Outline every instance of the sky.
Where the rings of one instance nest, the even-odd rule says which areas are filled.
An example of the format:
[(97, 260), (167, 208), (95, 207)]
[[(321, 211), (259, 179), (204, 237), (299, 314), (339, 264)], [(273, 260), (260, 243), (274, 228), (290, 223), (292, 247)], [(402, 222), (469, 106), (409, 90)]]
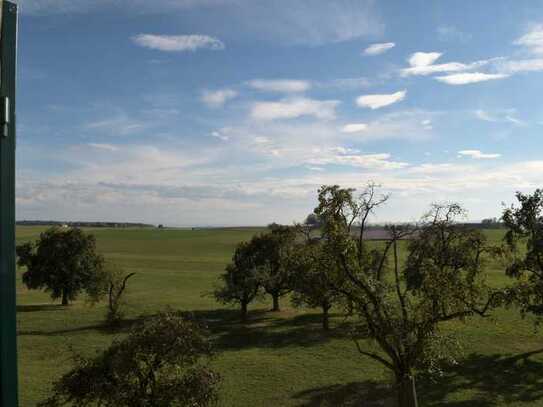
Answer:
[(433, 202), (458, 202), (466, 208), (468, 221), (500, 216), (503, 206), (513, 203), (515, 191), (529, 192), (543, 185), (543, 2), (513, 2), (505, 0), (458, 1), (282, 0), (20, 0), (18, 79), (17, 218), (37, 220), (128, 221), (181, 226), (259, 225), (300, 221), (316, 207), (318, 187), (331, 183), (360, 190), (369, 182), (376, 182), (391, 198), (373, 217), (374, 223), (419, 220)]

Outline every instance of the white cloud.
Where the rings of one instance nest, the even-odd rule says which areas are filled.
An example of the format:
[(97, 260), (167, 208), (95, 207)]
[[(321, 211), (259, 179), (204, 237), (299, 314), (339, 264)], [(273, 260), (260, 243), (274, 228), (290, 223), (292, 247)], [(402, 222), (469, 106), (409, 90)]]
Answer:
[(366, 123), (349, 123), (342, 127), (341, 131), (344, 133), (358, 133), (367, 130), (368, 126)]
[(408, 60), (410, 66), (415, 67), (419, 67), (432, 65), (435, 61), (441, 57), (442, 53), (436, 52), (414, 52)]
[(126, 136), (139, 133), (148, 127), (145, 123), (129, 117), (124, 114), (119, 114), (119, 115), (111, 118), (93, 121), (84, 125), (85, 129), (114, 136)]
[(504, 74), (490, 74), (479, 72), (474, 72), (472, 73), (462, 73), (436, 77), (435, 79), (441, 82), (451, 85), (462, 85), (480, 82), (506, 78), (510, 75)]
[(532, 54), (539, 55), (543, 55), (543, 25), (539, 24), (534, 26), (525, 34), (516, 40), (514, 44), (522, 46), (527, 48)]
[(229, 100), (235, 98), (238, 94), (237, 92), (231, 89), (222, 89), (214, 91), (203, 91), (201, 99), (208, 107), (221, 107)]
[(310, 81), (300, 80), (277, 79), (273, 80), (260, 79), (256, 79), (248, 82), (249, 86), (257, 90), (263, 91), (276, 92), (290, 93), (303, 92), (308, 90), (312, 87)]
[(487, 154), (483, 153), (479, 150), (460, 150), (462, 151), (458, 151), (459, 156), (463, 156), (470, 157), (474, 159), (490, 159), (497, 158), (501, 157), (501, 154)]
[(387, 153), (371, 154), (361, 154), (356, 150), (340, 147), (336, 147), (326, 150), (320, 149), (316, 157), (308, 160), (307, 163), (311, 165), (344, 165), (369, 169), (389, 170), (403, 168), (409, 165), (407, 164), (409, 163), (390, 161), (391, 155)]
[(526, 126), (528, 123), (513, 116), (516, 112), (515, 109), (508, 109), (496, 111), (491, 113), (481, 109), (479, 109), (474, 111), (475, 116), (479, 119), (483, 121), (491, 122), (496, 123), (510, 123), (514, 124), (518, 126)]
[(334, 119), (336, 115), (335, 109), (340, 102), (336, 100), (317, 100), (306, 98), (294, 98), (290, 99), (286, 99), (276, 102), (257, 102), (253, 104), (250, 115), (253, 119), (262, 120), (287, 119), (297, 118), (303, 116), (312, 116), (319, 119)]
[(223, 141), (227, 141), (231, 138), (227, 135), (222, 134), (220, 131), (214, 131), (212, 132), (211, 133), (211, 137), (213, 137), (219, 139)]
[(468, 64), (457, 62), (451, 62), (439, 64), (434, 64), (434, 62), (442, 56), (442, 53), (434, 52), (427, 53), (423, 52), (415, 52), (408, 60), (410, 67), (400, 70), (402, 76), (420, 75), (424, 76), (442, 72), (459, 72), (473, 70), (497, 61), (503, 58), (496, 58), (477, 61)]
[(389, 43), (379, 43), (373, 44), (366, 48), (363, 52), (364, 55), (373, 56), (381, 54), (391, 49), (395, 46), (395, 43), (391, 42), (387, 42)]
[(422, 126), (425, 130), (433, 130), (432, 121), (428, 119), (425, 119), (420, 122)]
[(513, 74), (525, 72), (530, 72), (543, 71), (543, 59), (525, 59), (523, 60), (506, 60), (499, 64), (498, 67), (499, 72), (506, 74)]
[(90, 147), (97, 149), (111, 151), (118, 151), (119, 149), (118, 147), (111, 144), (99, 143), (88, 143), (87, 145)]
[(381, 108), (401, 101), (405, 98), (407, 91), (403, 90), (390, 94), (377, 94), (365, 95), (359, 96), (356, 100), (357, 105), (360, 107), (364, 107), (372, 109), (372, 110)]
[(198, 49), (221, 50), (225, 48), (224, 43), (219, 40), (219, 39), (205, 35), (166, 35), (144, 34), (139, 34), (132, 37), (132, 39), (136, 44), (146, 48), (170, 52), (196, 51)]

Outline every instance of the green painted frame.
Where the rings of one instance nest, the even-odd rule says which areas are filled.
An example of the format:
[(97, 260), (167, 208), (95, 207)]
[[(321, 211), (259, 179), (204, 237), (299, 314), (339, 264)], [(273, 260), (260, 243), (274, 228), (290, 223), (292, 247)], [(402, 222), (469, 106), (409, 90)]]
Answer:
[[(0, 13), (1, 21), (0, 30), (0, 105), (1, 109), (0, 122), (0, 407), (14, 407), (18, 405), (16, 330), (16, 293), (15, 280), (16, 276), (15, 253), (15, 158), (16, 136), (15, 112), (16, 74), (17, 22), (18, 12), (17, 5), (8, 1), (1, 0)], [(9, 113), (6, 121), (4, 111)], [(6, 96), (9, 102), (6, 110)]]

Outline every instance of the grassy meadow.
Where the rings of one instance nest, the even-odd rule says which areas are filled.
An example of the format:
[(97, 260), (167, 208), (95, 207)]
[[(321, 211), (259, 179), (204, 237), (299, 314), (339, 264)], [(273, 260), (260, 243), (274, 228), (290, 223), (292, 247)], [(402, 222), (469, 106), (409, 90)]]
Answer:
[[(208, 230), (140, 229), (93, 229), (101, 253), (136, 275), (129, 281), (125, 311), (128, 320), (169, 307), (193, 312), (206, 320), (215, 339), (217, 356), (212, 364), (223, 375), (220, 406), (393, 406), (389, 373), (378, 363), (359, 355), (345, 331), (342, 317), (338, 313), (332, 320), (332, 331), (325, 334), (321, 329), (318, 311), (293, 309), (285, 298), (280, 313), (269, 313), (270, 299), (251, 305), (250, 321), (244, 326), (237, 322), (237, 309), (221, 306), (208, 296), (230, 257), (237, 242), (248, 239), (259, 229), (241, 229)], [(474, 318), (466, 323), (450, 323), (446, 329), (461, 330), (464, 350), (460, 365), (452, 367), (434, 381), (417, 378), (420, 406), (543, 406), (543, 332), (535, 332), (531, 318), (521, 319), (515, 310), (499, 310), (489, 319)], [(83, 297), (67, 308), (51, 301), (47, 293), (25, 289), (18, 275), (18, 331), (20, 398), (21, 406), (32, 406), (47, 396), (52, 381), (70, 368), (73, 352), (89, 355), (107, 346), (116, 335), (102, 329), (105, 305), (89, 307)], [(509, 282), (497, 265), (488, 265), (488, 280), (499, 287)], [(17, 227), (17, 243), (37, 237), (43, 228)], [(501, 231), (488, 231), (492, 239), (500, 239)]]

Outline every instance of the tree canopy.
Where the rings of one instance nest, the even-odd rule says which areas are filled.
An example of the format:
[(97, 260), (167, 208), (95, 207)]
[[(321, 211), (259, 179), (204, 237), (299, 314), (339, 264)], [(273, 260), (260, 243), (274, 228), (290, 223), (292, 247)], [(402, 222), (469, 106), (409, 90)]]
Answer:
[(504, 210), (502, 218), (507, 229), (505, 237), (505, 257), (507, 262), (506, 271), (507, 275), (517, 279), (517, 284), (511, 292), (513, 301), (519, 304), (522, 312), (529, 312), (539, 316), (543, 316), (543, 190), (538, 189), (532, 194), (524, 194), (519, 192), (515, 195), (520, 206), (512, 206)]
[(43, 289), (51, 294), (52, 299), (62, 298), (62, 305), (68, 305), (69, 301), (73, 301), (81, 291), (86, 290), (100, 274), (104, 263), (103, 257), (97, 253), (95, 237), (77, 228), (67, 228), (53, 227), (40, 234), (40, 237), (36, 243), (25, 243), (17, 246), (16, 251), (18, 258), (17, 262), (19, 266), (23, 266), (27, 269), (22, 278), (25, 285), (30, 289)]
[[(360, 353), (380, 362), (393, 372), (398, 388), (398, 399), (400, 407), (416, 405), (414, 378), (416, 370), (424, 366), (437, 366), (436, 356), (448, 355), (445, 349), (435, 352), (436, 344), (449, 342), (440, 339), (439, 323), (454, 319), (464, 319), (473, 315), (485, 315), (496, 303), (497, 296), (483, 283), (482, 266), (486, 249), (484, 236), (455, 223), (463, 211), (458, 205), (435, 205), (417, 228), (405, 226), (388, 226), (389, 239), (379, 245), (368, 245), (364, 237), (365, 226), (370, 215), (387, 200), (386, 196), (376, 194), (376, 185), (371, 184), (356, 198), (354, 189), (345, 189), (338, 186), (323, 186), (319, 191), (319, 206), (314, 210), (324, 221), (323, 237), (340, 271), (330, 276), (330, 284), (354, 304), (356, 318), (354, 327), (355, 341)], [(407, 263), (403, 270), (400, 260), (401, 241), (408, 237)], [(378, 352), (363, 348), (358, 340), (367, 338), (374, 340), (379, 347)], [(354, 223), (360, 228), (355, 235), (353, 228)]]
[(67, 405), (76, 406), (136, 407), (158, 406), (156, 407), (181, 406), (193, 407), (210, 405), (217, 400), (220, 376), (204, 363), (212, 356), (211, 344), (204, 328), (190, 317), (179, 312), (167, 311), (152, 317), (145, 318), (133, 328), (124, 339), (118, 339), (106, 350), (91, 358), (77, 357), (75, 367), (54, 383), (52, 396), (39, 405), (43, 407), (54, 407)]

